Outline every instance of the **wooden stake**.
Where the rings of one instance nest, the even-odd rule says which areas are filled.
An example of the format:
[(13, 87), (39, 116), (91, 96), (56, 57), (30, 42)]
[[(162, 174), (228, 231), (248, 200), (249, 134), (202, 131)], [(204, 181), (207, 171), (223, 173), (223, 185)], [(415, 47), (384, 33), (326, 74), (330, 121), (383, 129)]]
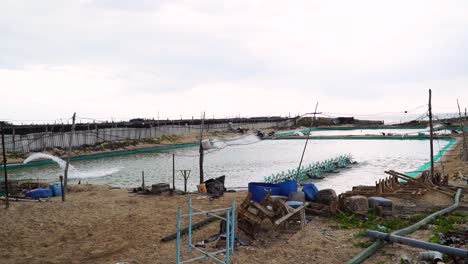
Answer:
[(65, 169), (64, 174), (64, 190), (68, 189), (67, 188), (68, 178), (68, 172), (70, 160), (70, 157), (72, 148), (73, 138), (75, 127), (75, 123), (76, 113), (74, 113), (72, 119), (72, 125), (69, 140), (68, 151), (67, 156)]
[(5, 192), (6, 190), (5, 199), (6, 209), (10, 208), (9, 207), (9, 189), (8, 185), (9, 185), (8, 181), (7, 166), (7, 161), (5, 148), (4, 131), (4, 127), (2, 124), (1, 133), (2, 146), (3, 158), (4, 176)]
[(144, 171), (142, 171), (142, 189), (144, 193), (146, 189), (145, 188), (145, 184)]
[(15, 136), (16, 132), (15, 134), (15, 129), (13, 126), (12, 131), (12, 140), (13, 148), (13, 152), (16, 153), (16, 147)]
[(65, 192), (63, 184), (63, 177), (61, 174), (59, 177), (60, 182), (61, 192), (62, 202), (65, 202)]
[(433, 131), (432, 114), (432, 110), (431, 101), (432, 93), (430, 88), (429, 91), (429, 100), (428, 107), (429, 115), (430, 133), (430, 153), (431, 171), (431, 177), (434, 177), (434, 166), (433, 147)]
[[(457, 98), (457, 102), (459, 113), (459, 122), (461, 127), (463, 138), (463, 159), (464, 161), (468, 161), (468, 148), (465, 135), (465, 128), (464, 130), (465, 124), (462, 118), (460, 107), (458, 100)], [(465, 116), (466, 114), (466, 109), (465, 111)]]
[(205, 113), (204, 111), (203, 116), (201, 122), (200, 136), (200, 140), (199, 155), (200, 153), (199, 160), (200, 179), (200, 183), (201, 185), (204, 181), (203, 163), (204, 161), (204, 150), (202, 144), (203, 137), (204, 121), (205, 117)]
[(173, 152), (173, 169), (172, 174), (173, 178), (172, 179), (173, 187), (173, 191), (175, 191), (175, 155)]

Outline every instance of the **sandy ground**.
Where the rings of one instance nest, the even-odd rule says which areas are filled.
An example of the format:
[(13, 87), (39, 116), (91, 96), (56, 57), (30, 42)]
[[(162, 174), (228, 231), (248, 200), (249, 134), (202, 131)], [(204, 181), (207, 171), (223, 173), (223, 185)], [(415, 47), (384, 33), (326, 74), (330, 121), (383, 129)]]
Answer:
[[(0, 232), (0, 239), (3, 243), (0, 249), (0, 263), (115, 263), (119, 262), (138, 263), (175, 263), (175, 241), (165, 243), (159, 241), (162, 237), (175, 231), (176, 207), (180, 206), (184, 209), (189, 198), (193, 199), (194, 208), (207, 209), (228, 207), (233, 199), (240, 203), (247, 192), (227, 193), (220, 199), (211, 201), (204, 196), (195, 194), (170, 197), (137, 195), (122, 189), (112, 189), (107, 186), (83, 185), (73, 187), (74, 191), (69, 193), (64, 204), (58, 197), (49, 202), (38, 203), (12, 202), (9, 209), (0, 208), (0, 221), (2, 225)], [(337, 229), (337, 223), (330, 219), (316, 217), (301, 231), (295, 234), (268, 232), (248, 247), (238, 247), (232, 259), (232, 263), (343, 263), (362, 250), (352, 244), (368, 239), (354, 237), (357, 230), (349, 229)], [(389, 246), (364, 263), (377, 263), (382, 260), (386, 263), (398, 263), (399, 255), (406, 254), (415, 257), (420, 250), (407, 249), (401, 246)], [(450, 198), (431, 194), (409, 202), (416, 207), (421, 204), (427, 204), (428, 199), (436, 202), (438, 206), (446, 206), (452, 202)], [(199, 230), (194, 231), (194, 241), (200, 241), (218, 232), (220, 224), (215, 222)], [(429, 238), (431, 234), (415, 234), (417, 238)], [(268, 230), (271, 225), (267, 221), (263, 227)], [(213, 263), (205, 260), (197, 263)]]
[[(181, 205), (185, 209), (187, 200), (193, 198), (194, 208), (211, 209), (229, 206), (232, 198), (240, 202), (245, 196), (247, 192), (227, 193), (220, 199), (212, 201), (199, 195), (183, 195), (172, 197), (134, 195), (122, 189), (114, 189), (104, 186), (79, 186), (81, 191), (69, 193), (65, 204), (58, 198), (53, 198), (51, 202), (35, 203), (12, 203), (9, 209), (0, 209), (0, 221), (2, 225), (0, 232), (0, 241), (9, 241), (0, 247), (0, 263), (115, 263), (119, 262), (140, 263), (173, 263), (175, 259), (175, 241), (164, 243), (159, 240), (164, 236), (175, 231), (176, 208)], [(316, 263), (341, 263), (360, 250), (352, 246), (353, 230), (335, 230), (336, 223), (326, 219), (314, 219), (305, 229), (289, 238), (292, 234), (268, 233), (268, 237), (262, 237), (251, 246), (238, 248), (233, 257), (233, 263), (288, 263), (292, 260), (298, 263), (308, 263), (312, 260)], [(215, 223), (194, 232), (194, 241), (200, 241), (218, 232), (219, 223)], [(198, 263), (211, 263), (206, 261)]]
[[(137, 195), (122, 189), (112, 189), (108, 186), (82, 185), (74, 185), (64, 204), (59, 198), (54, 198), (49, 202), (12, 202), (9, 209), (0, 208), (0, 263), (116, 263), (120, 262), (135, 263), (175, 263), (175, 241), (164, 243), (159, 241), (162, 237), (175, 231), (176, 209), (179, 205), (185, 209), (188, 199), (192, 197), (195, 208), (210, 209), (228, 207), (234, 198), (239, 204), (246, 196), (246, 192), (226, 193), (222, 198), (212, 201), (198, 194), (180, 195), (174, 197)], [(349, 229), (338, 229), (335, 220), (315, 217), (302, 231), (292, 234), (268, 231), (249, 247), (238, 247), (232, 259), (232, 263), (344, 263), (363, 249), (352, 245), (368, 239), (354, 236), (357, 230)], [(436, 208), (443, 208), (453, 203), (452, 198), (441, 194), (431, 192), (423, 196), (407, 200), (395, 200), (399, 211), (406, 214), (418, 213), (422, 211), (432, 211)], [(407, 255), (414, 260), (419, 250), (397, 245), (388, 245), (364, 263), (400, 263), (400, 256)], [(194, 232), (194, 241), (200, 241), (218, 232), (219, 224), (215, 222)], [(446, 170), (453, 170), (453, 173), (466, 169), (466, 163), (460, 163), (455, 160), (451, 166), (450, 159), (458, 159), (456, 155), (448, 156), (445, 165)], [(426, 241), (431, 235), (428, 230), (420, 230), (410, 235)], [(263, 228), (268, 229), (272, 225), (266, 222)], [(461, 206), (467, 207), (466, 198)], [(206, 260), (197, 263), (214, 263)]]
[[(468, 164), (463, 161), (463, 148), (462, 137), (461, 135), (456, 138), (458, 138), (458, 143), (448, 150), (436, 164), (436, 168), (437, 170), (449, 175), (451, 179), (460, 179), (463, 174), (465, 178), (468, 177)], [(468, 141), (468, 134), (467, 139)]]

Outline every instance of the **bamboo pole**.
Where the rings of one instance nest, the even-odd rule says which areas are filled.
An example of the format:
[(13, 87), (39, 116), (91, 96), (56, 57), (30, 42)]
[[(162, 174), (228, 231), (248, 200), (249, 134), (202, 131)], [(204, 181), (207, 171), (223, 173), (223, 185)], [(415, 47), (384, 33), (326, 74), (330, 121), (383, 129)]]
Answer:
[(315, 110), (313, 114), (313, 120), (311, 120), (311, 124), (310, 125), (309, 130), (304, 147), (303, 151), (297, 171), (296, 178), (298, 180), (299, 180), (300, 170), (302, 163), (303, 159), (307, 146), (310, 136), (311, 131), (313, 126), (315, 122), (315, 116), (317, 112), (318, 105), (318, 101), (316, 104)]

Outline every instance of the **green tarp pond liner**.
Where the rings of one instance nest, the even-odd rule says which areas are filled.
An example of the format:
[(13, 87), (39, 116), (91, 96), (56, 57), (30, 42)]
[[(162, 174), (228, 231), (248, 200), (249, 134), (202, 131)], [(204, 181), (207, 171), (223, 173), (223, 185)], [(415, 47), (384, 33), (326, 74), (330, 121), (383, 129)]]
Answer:
[[(193, 142), (189, 143), (166, 145), (153, 147), (136, 149), (107, 152), (87, 155), (77, 156), (71, 157), (70, 160), (73, 161), (85, 160), (94, 159), (105, 158), (117, 156), (137, 154), (142, 153), (155, 152), (173, 149), (189, 147), (198, 146), (200, 142)], [(17, 164), (6, 165), (8, 169), (16, 169), (30, 167), (45, 165), (55, 163), (50, 160), (39, 160), (37, 161), (32, 161), (28, 163), (24, 164), (21, 163)], [(3, 168), (3, 165), (1, 165), (0, 168)]]
[[(440, 139), (449, 141), (448, 142), (448, 144), (447, 144), (434, 155), (434, 162), (435, 162), (442, 157), (442, 156), (449, 148), (453, 146), (453, 145), (457, 140), (454, 138), (440, 138)], [(430, 160), (424, 164), (415, 171), (405, 173), (410, 177), (415, 177), (420, 173), (424, 171), (430, 167), (431, 166), (431, 162)]]

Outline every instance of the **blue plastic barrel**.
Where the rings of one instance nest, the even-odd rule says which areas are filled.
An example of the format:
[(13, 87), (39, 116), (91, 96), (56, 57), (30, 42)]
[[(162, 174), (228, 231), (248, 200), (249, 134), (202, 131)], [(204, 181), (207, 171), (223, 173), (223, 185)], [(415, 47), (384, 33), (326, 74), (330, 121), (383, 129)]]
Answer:
[(252, 192), (252, 196), (251, 200), (258, 202), (261, 202), (265, 196), (268, 189), (271, 193), (271, 195), (279, 195), (280, 193), (280, 187), (278, 184), (274, 184), (258, 182), (252, 182), (248, 184), (248, 189), (251, 194)]
[(317, 187), (312, 183), (306, 183), (303, 188), (302, 190), (305, 194), (306, 201), (315, 201), (315, 197), (318, 191)]
[(52, 192), (52, 196), (60, 196), (62, 195), (61, 186), (60, 188), (60, 183), (53, 183), (49, 185), (49, 189), (50, 188)]
[(52, 196), (52, 190), (49, 188), (37, 188), (39, 189), (34, 189), (26, 193), (26, 196), (34, 199), (43, 198), (47, 198)]
[(287, 180), (278, 184), (280, 188), (280, 195), (288, 197), (290, 192), (297, 192), (297, 181), (291, 180)]

